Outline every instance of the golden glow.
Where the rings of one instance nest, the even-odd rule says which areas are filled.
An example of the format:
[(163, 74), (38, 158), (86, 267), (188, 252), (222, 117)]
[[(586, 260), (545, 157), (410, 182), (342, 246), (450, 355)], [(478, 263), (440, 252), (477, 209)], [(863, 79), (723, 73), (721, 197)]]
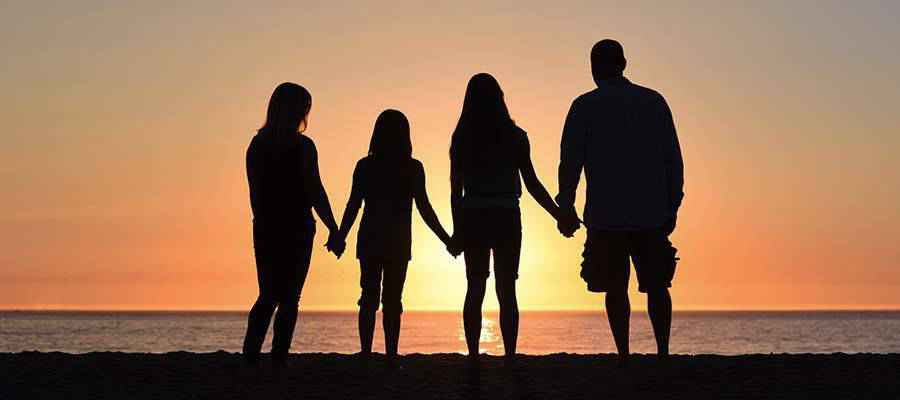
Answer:
[[(565, 7), (529, 0), (516, 5), (402, 2), (385, 9), (329, 1), (329, 7), (311, 7), (302, 2), (255, 8), (200, 2), (165, 10), (154, 4), (64, 3), (52, 8), (26, 2), (9, 5), (0, 16), (0, 35), (18, 39), (4, 43), (5, 69), (2, 75), (0, 171), (0, 308), (247, 309), (256, 295), (243, 150), (263, 118), (267, 97), (280, 81), (296, 81), (311, 90), (314, 103), (308, 133), (317, 143), (323, 177), (337, 215), (342, 215), (354, 163), (365, 154), (374, 119), (385, 108), (401, 109), (411, 121), (414, 155), (425, 163), (430, 197), (443, 223), (450, 230), (447, 148), (469, 76), (490, 71), (502, 85), (513, 117), (529, 134), (536, 171), (551, 193), (555, 193), (559, 135), (572, 98), (593, 88), (587, 61), (591, 44), (607, 35), (622, 40), (629, 60), (628, 78), (662, 91), (674, 112), (685, 157), (686, 197), (674, 241), (682, 258), (673, 290), (676, 309), (894, 308), (899, 306), (900, 168), (900, 119), (891, 105), (900, 104), (900, 88), (893, 77), (900, 68), (900, 57), (895, 50), (897, 4), (756, 3), (752, 6), (697, 2), (685, 4), (583, 2)], [(522, 309), (600, 309), (603, 297), (588, 293), (578, 275), (583, 232), (569, 241), (558, 236), (553, 221), (526, 195), (523, 199), (524, 242), (518, 289)], [(462, 257), (454, 261), (415, 215), (413, 256), (403, 301), (407, 310), (461, 310), (466, 284)], [(313, 264), (300, 302), (305, 309), (354, 309), (358, 293), (358, 266), (351, 249), (340, 262), (324, 251), (325, 229), (320, 224)], [(643, 308), (644, 297), (634, 295), (634, 308)], [(489, 292), (485, 309), (497, 308)]]

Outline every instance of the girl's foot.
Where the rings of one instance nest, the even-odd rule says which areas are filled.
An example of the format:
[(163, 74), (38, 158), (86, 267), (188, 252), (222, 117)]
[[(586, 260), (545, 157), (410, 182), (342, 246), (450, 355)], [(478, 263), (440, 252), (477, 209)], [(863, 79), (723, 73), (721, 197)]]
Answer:
[(399, 357), (395, 355), (391, 356), (389, 355), (387, 358), (387, 367), (389, 370), (398, 371), (403, 369), (403, 368), (399, 361)]

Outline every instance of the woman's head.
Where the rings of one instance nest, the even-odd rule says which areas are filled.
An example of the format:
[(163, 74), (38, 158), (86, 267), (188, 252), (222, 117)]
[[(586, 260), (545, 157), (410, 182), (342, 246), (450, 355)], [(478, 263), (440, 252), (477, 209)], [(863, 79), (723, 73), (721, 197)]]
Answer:
[(412, 151), (409, 122), (404, 114), (397, 110), (389, 109), (382, 112), (376, 120), (369, 148), (369, 155), (379, 158), (410, 158)]
[(290, 82), (286, 82), (277, 86), (271, 96), (268, 106), (266, 120), (259, 132), (264, 134), (283, 135), (292, 135), (305, 130), (308, 124), (308, 117), (311, 107), (311, 95), (304, 87)]
[(510, 127), (514, 126), (504, 99), (504, 95), (497, 80), (488, 73), (480, 73), (473, 76), (468, 83), (460, 116), (456, 128), (453, 133), (450, 152), (452, 159), (465, 163), (472, 160), (491, 158), (495, 156), (497, 147), (502, 146), (503, 140), (511, 132)]

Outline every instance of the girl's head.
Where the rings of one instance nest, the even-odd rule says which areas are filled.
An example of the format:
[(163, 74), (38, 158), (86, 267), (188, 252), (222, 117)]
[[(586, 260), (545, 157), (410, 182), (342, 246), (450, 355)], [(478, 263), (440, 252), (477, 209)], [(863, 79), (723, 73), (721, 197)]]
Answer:
[(311, 107), (311, 95), (304, 87), (290, 82), (286, 82), (277, 86), (271, 96), (268, 106), (266, 120), (259, 132), (263, 134), (282, 136), (294, 135), (305, 130), (308, 124), (308, 117)]
[(496, 155), (496, 149), (504, 144), (504, 139), (508, 137), (510, 130), (514, 123), (510, 116), (500, 85), (494, 77), (486, 73), (480, 73), (473, 76), (468, 83), (460, 116), (452, 137), (450, 153), (452, 159), (466, 164), (474, 160), (482, 160), (492, 158)]
[(403, 113), (397, 110), (389, 109), (382, 112), (376, 120), (369, 148), (369, 155), (382, 159), (391, 159), (410, 158), (412, 151), (409, 122)]

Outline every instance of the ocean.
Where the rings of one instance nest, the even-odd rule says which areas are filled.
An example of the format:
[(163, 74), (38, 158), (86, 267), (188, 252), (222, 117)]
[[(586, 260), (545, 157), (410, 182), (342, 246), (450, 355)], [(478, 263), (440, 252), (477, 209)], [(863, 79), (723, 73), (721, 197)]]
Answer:
[[(142, 353), (240, 351), (246, 323), (246, 312), (181, 312), (5, 311), (0, 313), (0, 352), (49, 351), (75, 353), (114, 351)], [(900, 353), (900, 311), (771, 311), (767, 312), (677, 311), (673, 318), (671, 351), (680, 354), (830, 353)], [(518, 347), (521, 354), (575, 353), (586, 354), (615, 352), (605, 316), (602, 312), (522, 312)], [(400, 345), (400, 353), (465, 353), (461, 314), (456, 312), (409, 312), (404, 313)], [(308, 312), (302, 311), (291, 352), (320, 352), (353, 353), (359, 350), (355, 312)], [(631, 342), (632, 353), (651, 353), (655, 351), (653, 335), (645, 312), (632, 313)], [(496, 313), (485, 313), (481, 341), (482, 350), (490, 354), (502, 354), (503, 348)], [(383, 353), (383, 335), (379, 320), (374, 348)]]

